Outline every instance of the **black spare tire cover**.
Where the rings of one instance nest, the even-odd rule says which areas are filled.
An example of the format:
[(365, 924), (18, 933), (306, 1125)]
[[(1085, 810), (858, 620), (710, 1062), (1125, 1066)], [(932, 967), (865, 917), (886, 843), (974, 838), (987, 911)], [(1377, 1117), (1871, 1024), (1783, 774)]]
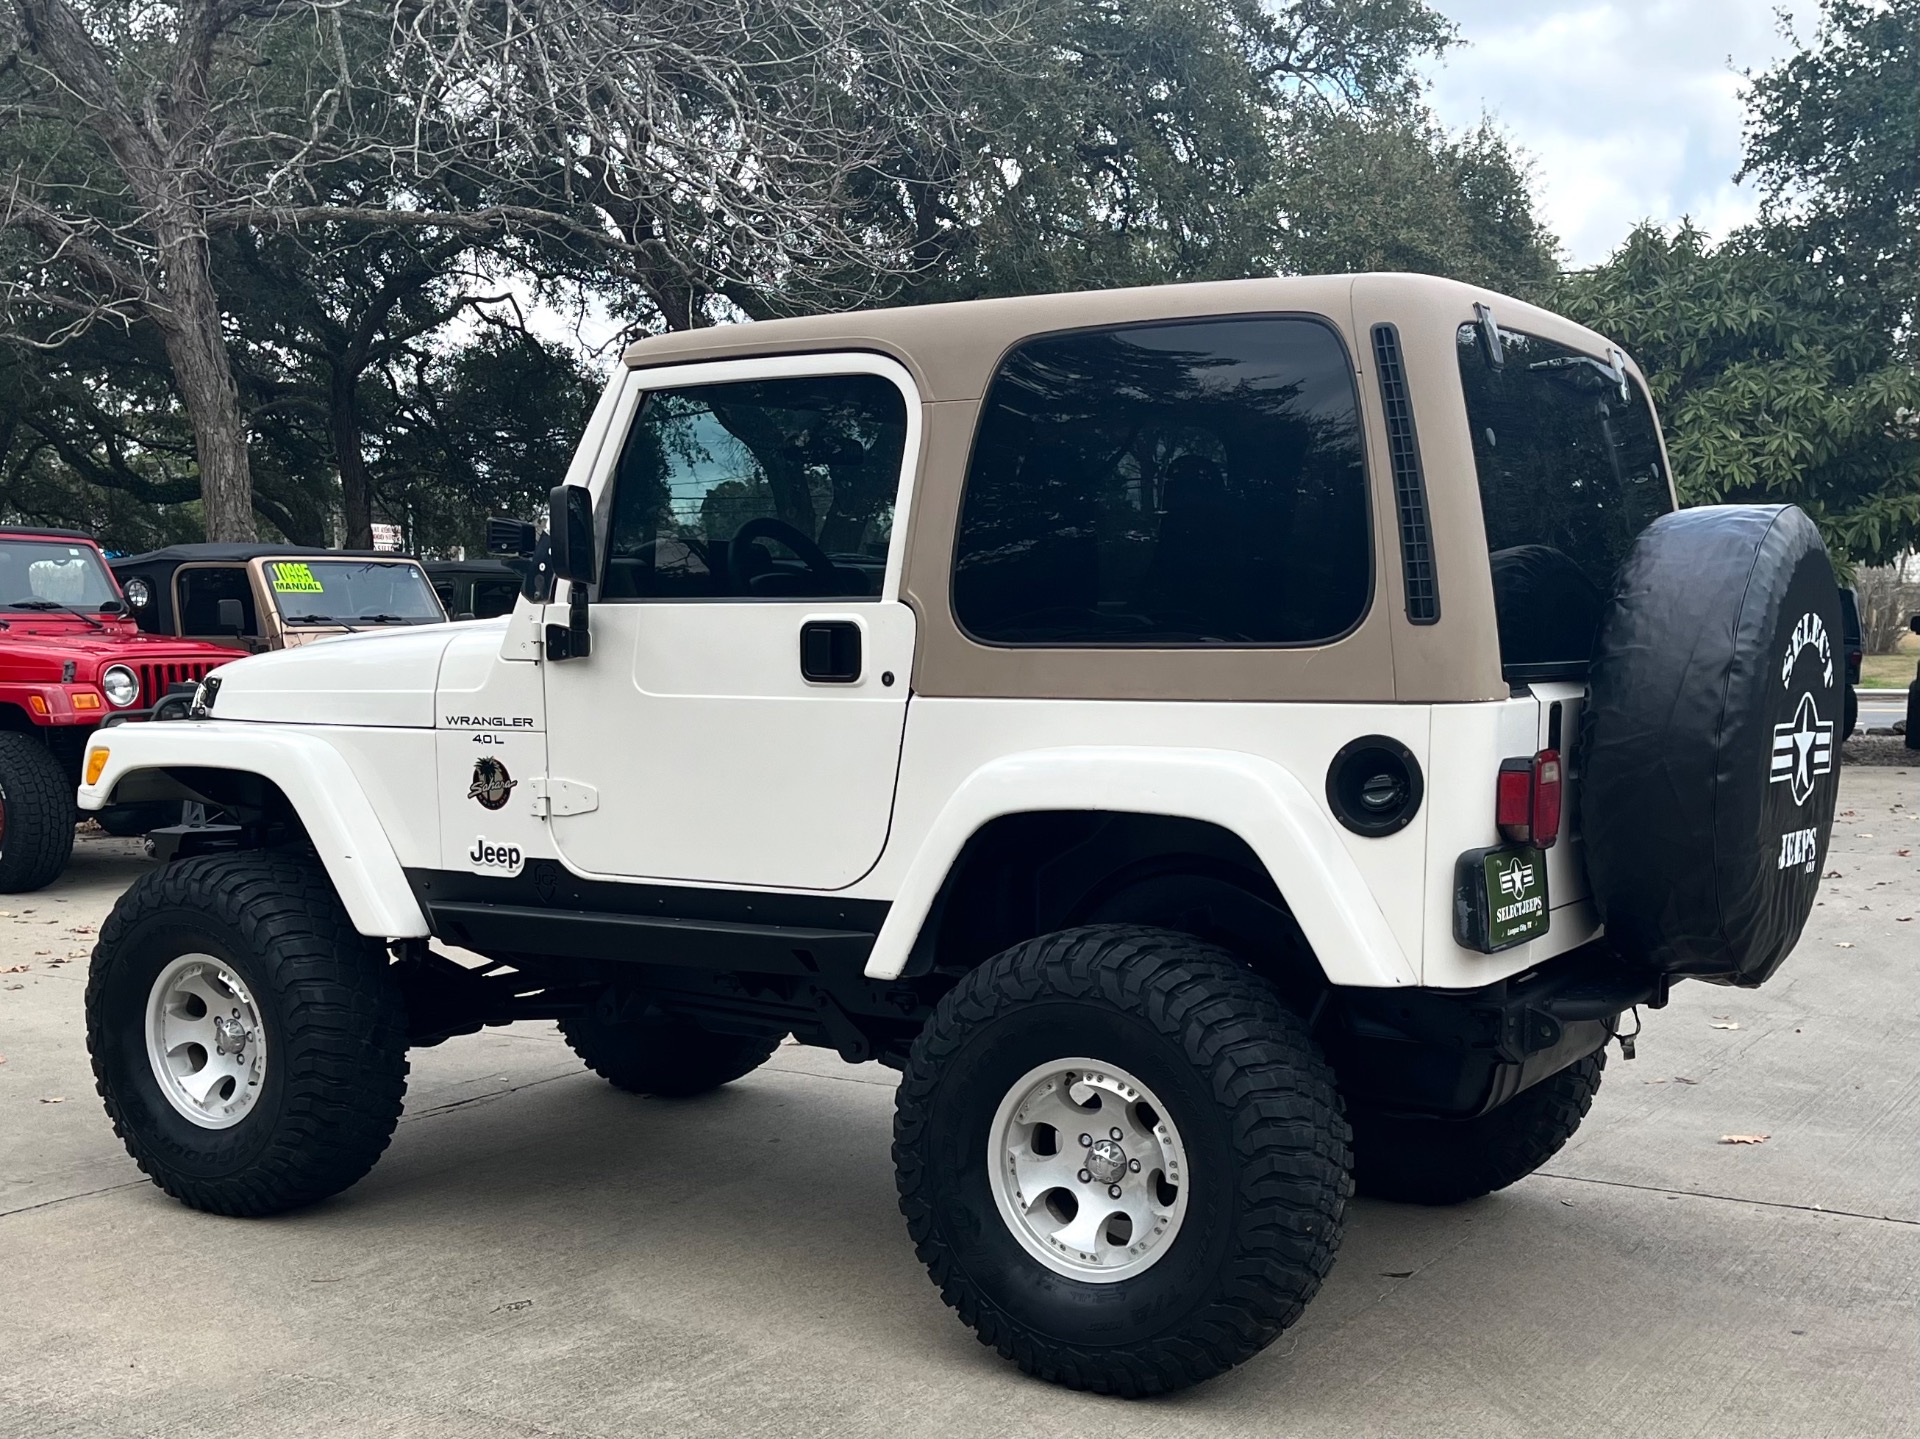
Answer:
[(1678, 511), (1654, 522), (1636, 540), (1616, 577), (1595, 646), (1580, 758), (1581, 829), (1593, 894), (1613, 947), (1626, 958), (1674, 974), (1754, 987), (1769, 978), (1797, 941), (1819, 885), (1837, 799), (1844, 679), (1839, 595), (1824, 544), (1810, 518), (1793, 506), (1717, 506)]

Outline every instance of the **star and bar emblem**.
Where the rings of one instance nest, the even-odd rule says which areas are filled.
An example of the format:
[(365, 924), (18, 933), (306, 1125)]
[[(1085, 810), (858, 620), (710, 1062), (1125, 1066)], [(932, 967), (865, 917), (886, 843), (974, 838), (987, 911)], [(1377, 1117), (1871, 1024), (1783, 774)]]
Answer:
[(1795, 804), (1804, 804), (1813, 792), (1815, 779), (1830, 773), (1833, 762), (1833, 721), (1820, 719), (1811, 692), (1805, 692), (1792, 719), (1773, 728), (1770, 783), (1789, 783)]

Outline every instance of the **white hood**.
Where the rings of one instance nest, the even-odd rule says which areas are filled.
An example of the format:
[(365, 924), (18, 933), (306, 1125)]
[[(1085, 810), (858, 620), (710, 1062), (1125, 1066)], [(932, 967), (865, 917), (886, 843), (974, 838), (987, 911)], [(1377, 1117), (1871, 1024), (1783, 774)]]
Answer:
[(435, 694), (442, 653), (467, 625), (449, 623), (343, 635), (285, 650), (248, 657), (220, 668), (221, 685), (212, 711), (217, 719), (293, 723), (432, 728)]

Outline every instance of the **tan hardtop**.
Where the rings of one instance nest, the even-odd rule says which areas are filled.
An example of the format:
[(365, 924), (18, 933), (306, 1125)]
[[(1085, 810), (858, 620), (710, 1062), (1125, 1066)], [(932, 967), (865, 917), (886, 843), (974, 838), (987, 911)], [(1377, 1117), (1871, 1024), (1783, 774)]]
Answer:
[[(869, 351), (892, 358), (908, 369), (926, 406), (901, 593), (917, 614), (915, 693), (948, 696), (1101, 699), (1461, 702), (1506, 697), (1475, 467), (1461, 397), (1455, 332), (1486, 304), (1501, 327), (1535, 334), (1605, 359), (1611, 346), (1603, 336), (1536, 306), (1468, 284), (1432, 276), (1382, 273), (1241, 280), (1006, 298), (759, 321), (647, 338), (629, 346), (623, 359), (633, 369), (802, 354)], [(1322, 318), (1340, 334), (1354, 370), (1366, 449), (1372, 526), (1372, 599), (1358, 625), (1323, 644), (1283, 647), (1106, 648), (986, 645), (965, 633), (953, 616), (949, 591), (956, 526), (975, 425), (987, 386), (1006, 352), (1032, 336), (1075, 329), (1212, 316), (1294, 314)], [(1425, 471), (1433, 556), (1442, 595), (1439, 620), (1415, 626), (1406, 617), (1391, 472), (1370, 338), (1380, 324), (1397, 330)]]
[(1488, 290), (1441, 277), (1396, 273), (1264, 278), (1023, 296), (825, 314), (716, 326), (646, 338), (629, 345), (622, 358), (630, 369), (851, 348), (888, 355), (909, 368), (924, 400), (943, 401), (979, 399), (1004, 352), (1034, 334), (1135, 322), (1250, 313), (1304, 313), (1325, 316), (1347, 331), (1355, 307), (1392, 310), (1406, 326), (1429, 320), (1451, 326), (1472, 317), (1474, 303), (1490, 304), (1502, 326), (1542, 335), (1604, 358), (1609, 340), (1552, 312)]

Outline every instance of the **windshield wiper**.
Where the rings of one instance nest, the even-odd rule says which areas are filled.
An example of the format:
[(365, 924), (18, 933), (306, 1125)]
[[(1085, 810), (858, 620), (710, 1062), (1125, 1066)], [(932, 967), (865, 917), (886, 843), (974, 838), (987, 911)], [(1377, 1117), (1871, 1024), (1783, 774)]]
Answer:
[(411, 617), (395, 614), (378, 613), (357, 616), (356, 621), (364, 623), (406, 623), (411, 622)]
[(45, 612), (62, 612), (70, 614), (86, 622), (95, 629), (104, 629), (103, 625), (94, 617), (76, 608), (43, 598), (10, 602), (10, 607)]
[(352, 624), (342, 618), (320, 614), (308, 614), (306, 615), (284, 616), (285, 622), (291, 624), (313, 624), (336, 625), (351, 632), (355, 632)]

